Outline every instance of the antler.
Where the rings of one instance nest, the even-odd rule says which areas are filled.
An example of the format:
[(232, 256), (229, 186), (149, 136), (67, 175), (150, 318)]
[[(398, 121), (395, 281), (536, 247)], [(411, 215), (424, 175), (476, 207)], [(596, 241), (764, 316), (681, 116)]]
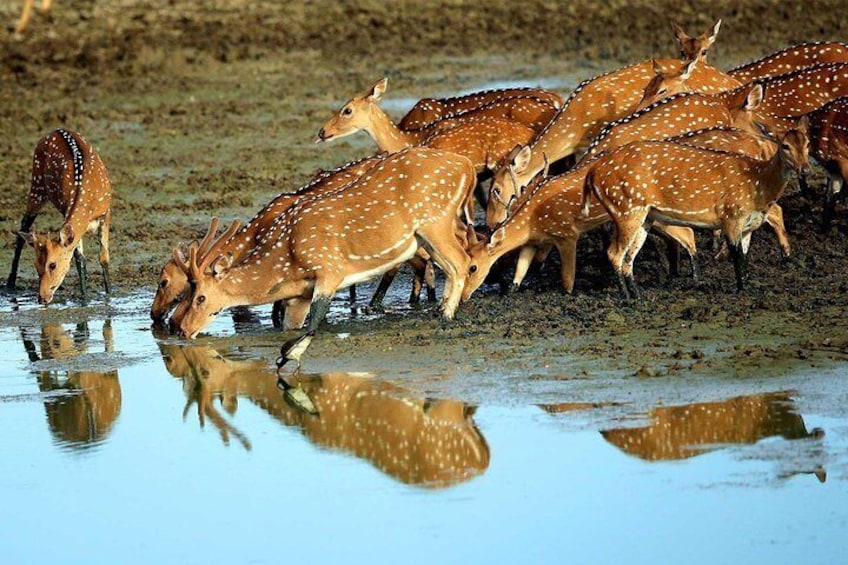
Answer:
[(225, 232), (210, 245), (209, 242), (211, 239), (210, 234), (214, 234), (213, 227), (217, 228), (218, 218), (214, 218), (210, 224), (210, 229), (203, 241), (199, 247), (204, 249), (202, 255), (198, 252), (201, 250), (192, 248), (189, 265), (190, 271), (190, 279), (196, 281), (200, 279), (203, 272), (216, 257), (222, 246), (238, 231), (241, 226), (241, 220), (235, 220)]

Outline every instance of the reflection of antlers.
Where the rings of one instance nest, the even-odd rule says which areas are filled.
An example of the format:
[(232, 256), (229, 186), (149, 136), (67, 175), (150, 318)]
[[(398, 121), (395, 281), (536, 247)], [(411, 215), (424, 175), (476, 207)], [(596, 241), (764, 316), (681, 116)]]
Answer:
[(206, 416), (210, 419), (215, 427), (218, 431), (224, 444), (229, 446), (229, 438), (231, 433), (247, 451), (252, 450), (252, 444), (245, 434), (241, 432), (220, 415), (211, 399), (211, 392), (208, 388), (203, 386), (198, 378), (193, 394), (189, 395), (186, 405), (183, 411), (183, 420), (187, 418), (188, 411), (193, 403), (197, 401), (198, 409), (198, 415), (201, 428), (205, 428)]

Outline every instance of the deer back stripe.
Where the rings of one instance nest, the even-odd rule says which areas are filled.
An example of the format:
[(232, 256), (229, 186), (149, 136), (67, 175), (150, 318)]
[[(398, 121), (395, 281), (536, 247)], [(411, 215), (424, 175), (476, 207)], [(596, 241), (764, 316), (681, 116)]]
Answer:
[(739, 65), (729, 70), (728, 74), (744, 70), (748, 68), (753, 67), (769, 59), (778, 57), (790, 51), (798, 49), (807, 46), (813, 46), (829, 44), (840, 45), (844, 47), (848, 47), (848, 43), (836, 41), (813, 41), (807, 42), (798, 43), (775, 52), (755, 60), (750, 61)]

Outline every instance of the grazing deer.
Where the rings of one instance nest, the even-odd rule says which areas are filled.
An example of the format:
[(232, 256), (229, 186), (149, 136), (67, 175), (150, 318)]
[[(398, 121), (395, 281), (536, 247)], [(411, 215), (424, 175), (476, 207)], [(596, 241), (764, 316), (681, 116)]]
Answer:
[(843, 185), (848, 176), (848, 96), (837, 99), (806, 115), (808, 120), (810, 144), (810, 155), (825, 168), (827, 179), (826, 197), (823, 215), (824, 226), (828, 226), (834, 215), (837, 196), (841, 193)]
[[(34, 0), (24, 0), (21, 15), (15, 27), (14, 33), (19, 36), (25, 31), (29, 23), (31, 16)], [(41, 0), (40, 9), (41, 13), (46, 14), (49, 10), (51, 6), (52, 0)]]
[[(521, 247), (511, 290), (516, 290), (522, 281), (533, 258), (545, 255), (551, 244), (557, 248), (561, 261), (561, 280), (563, 291), (572, 293), (575, 279), (577, 241), (582, 234), (608, 222), (611, 218), (599, 204), (594, 202), (587, 214), (583, 214), (583, 189), (586, 175), (597, 160), (587, 160), (566, 173), (551, 177), (537, 177), (533, 183), (514, 205), (514, 209), (504, 222), (497, 225), (488, 241), (472, 242), (469, 253), (471, 259), (462, 300), (467, 300), (486, 278), (493, 264), (505, 254)], [(684, 247), (689, 252), (694, 272), (696, 269), (694, 235), (692, 229), (656, 224), (657, 228)], [(516, 158), (524, 162), (530, 161), (526, 154)], [(529, 152), (529, 148), (522, 148), (523, 153)]]
[(246, 434), (239, 431), (218, 411), (215, 400), (231, 415), (236, 415), (240, 401), (247, 399), (285, 426), (298, 428), (308, 440), (319, 446), (351, 454), (368, 462), (384, 473), (405, 483), (428, 487), (445, 487), (468, 480), (486, 471), (490, 456), (488, 445), (473, 420), (475, 409), (462, 402), (446, 399), (426, 399), (394, 384), (367, 374), (331, 373), (312, 375), (286, 376), (289, 386), (300, 387), (315, 405), (317, 416), (291, 405), (281, 392), (278, 378), (263, 360), (234, 360), (208, 346), (178, 346), (159, 343), (166, 369), (175, 377), (182, 380), (188, 408), (196, 401), (201, 425), (210, 420), (226, 443), (233, 435), (248, 449), (251, 443)]
[(765, 94), (762, 102), (755, 112), (755, 120), (766, 125), (774, 132), (781, 133), (794, 127), (800, 117), (817, 109), (837, 98), (848, 95), (848, 63), (826, 63), (776, 76), (759, 79), (753, 82), (763, 86)]
[(638, 298), (639, 292), (633, 277), (633, 262), (647, 235), (646, 228), (653, 221), (693, 227), (723, 229), (733, 257), (738, 290), (743, 290), (747, 272), (747, 256), (752, 232), (761, 225), (769, 208), (783, 193), (791, 172), (808, 168), (808, 143), (803, 131), (791, 130), (781, 138), (779, 149), (771, 160), (761, 161), (739, 154), (721, 152), (668, 142), (652, 141), (635, 142), (613, 151), (600, 158), (587, 175), (584, 191), (584, 205), (587, 212), (591, 209), (590, 193), (594, 194), (612, 218), (616, 228), (615, 238), (608, 250), (610, 261), (618, 274), (623, 295)]
[(531, 127), (499, 117), (493, 117), (479, 111), (462, 115), (464, 119), (452, 118), (448, 124), (441, 122), (424, 129), (406, 132), (394, 125), (389, 116), (377, 105), (387, 89), (387, 79), (383, 78), (375, 83), (364, 93), (355, 97), (343, 106), (319, 131), (317, 141), (325, 141), (346, 136), (361, 130), (366, 131), (374, 140), (382, 151), (393, 153), (406, 148), (419, 145), (460, 154), (470, 159), (475, 166), (478, 175), (492, 169), (515, 145), (528, 143), (536, 133)]
[(840, 42), (807, 42), (786, 48), (754, 61), (740, 65), (728, 71), (729, 75), (743, 83), (747, 83), (757, 80), (797, 71), (809, 67), (826, 63), (837, 63), (848, 62), (848, 43)]
[(708, 30), (696, 37), (691, 37), (675, 22), (671, 23), (673, 33), (680, 47), (681, 58), (685, 61), (699, 62), (706, 64), (708, 50), (714, 43), (723, 20), (719, 19), (712, 28)]
[[(372, 167), (384, 159), (387, 154), (380, 154), (355, 161), (334, 169), (317, 173), (309, 183), (293, 192), (280, 194), (254, 216), (220, 252), (233, 254), (233, 261), (237, 262), (263, 242), (277, 218), (296, 202), (302, 199), (334, 190), (360, 177)], [(172, 258), (162, 269), (150, 314), (154, 322), (161, 322), (167, 314), (186, 294), (189, 289), (188, 277)], [(202, 257), (209, 251), (208, 247), (215, 230), (211, 230), (198, 249), (197, 254)], [(184, 262), (188, 260), (188, 246), (180, 245), (177, 250)], [(418, 281), (424, 278), (423, 267), (418, 261), (414, 265)], [(278, 305), (275, 311), (279, 312), (282, 305)]]
[[(657, 74), (653, 71), (657, 65), (665, 72), (678, 71), (690, 62), (666, 59), (656, 60), (652, 59), (596, 76), (581, 83), (572, 93), (549, 125), (530, 142), (533, 158), (523, 174), (516, 177), (519, 186), (525, 187), (536, 174), (544, 169), (546, 165), (570, 156), (581, 146), (593, 138), (609, 123), (633, 112), (640, 103), (646, 86)], [(713, 67), (700, 63), (695, 66), (686, 82), (690, 90), (707, 94), (713, 94), (739, 87), (741, 83)]]
[(192, 284), (190, 304), (179, 325), (182, 334), (192, 339), (224, 308), (280, 300), (310, 305), (310, 323), (303, 334), (314, 332), (328, 311), (331, 299), (337, 290), (381, 274), (412, 257), (422, 241), (431, 248), (434, 259), (447, 276), (441, 312), (447, 320), (453, 317), (461, 295), (468, 258), (457, 236), (459, 230), (466, 231), (461, 216), (474, 188), (476, 178), (470, 161), (457, 155), (425, 148), (411, 148), (390, 156), (357, 180), (334, 191), (296, 203), (280, 216), (262, 245), (236, 265), (228, 256), (211, 252), (199, 262), (195, 249), (190, 250), (189, 264), (183, 266)]
[[(505, 103), (502, 107), (515, 108), (516, 116), (498, 116), (521, 121), (528, 125), (541, 120), (537, 117), (531, 117), (529, 122), (520, 118), (524, 105), (529, 106), (528, 110), (534, 112), (542, 109), (546, 111), (553, 110), (550, 114), (549, 119), (562, 107), (563, 99), (559, 94), (545, 89), (523, 88), (499, 89), (476, 92), (466, 95), (441, 99), (425, 98), (416, 103), (397, 125), (401, 130), (410, 131), (425, 129), (443, 120), (459, 116), (494, 104)], [(517, 101), (517, 105), (510, 104), (510, 101)]]
[[(110, 292), (109, 267), (109, 232), (111, 217), (111, 186), (105, 166), (91, 144), (77, 133), (59, 129), (42, 138), (36, 146), (33, 159), (32, 178), (26, 209), (17, 238), (11, 269), (6, 286), (8, 292), (15, 289), (20, 256), (24, 242), (32, 246), (36, 253), (36, 269), (39, 276), (39, 303), (46, 305), (52, 301), (55, 291), (62, 283), (70, 267), (71, 256), (75, 260), (80, 279), (82, 303), (86, 303), (87, 272), (82, 239), (86, 233), (99, 231), (100, 243), (100, 260), (106, 294)], [(64, 217), (64, 223), (56, 235), (41, 235), (28, 232), (46, 202), (52, 203)]]

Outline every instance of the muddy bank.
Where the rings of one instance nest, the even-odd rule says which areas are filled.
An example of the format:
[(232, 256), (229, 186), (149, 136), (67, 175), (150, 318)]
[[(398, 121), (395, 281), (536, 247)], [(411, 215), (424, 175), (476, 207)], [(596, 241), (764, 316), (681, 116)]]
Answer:
[[(113, 271), (119, 297), (154, 287), (156, 274), (177, 241), (201, 235), (211, 216), (248, 218), (276, 194), (302, 185), (318, 168), (328, 168), (373, 152), (376, 147), (364, 135), (318, 146), (312, 143), (319, 128), (340, 104), (381, 75), (391, 79), (385, 103), (397, 117), (419, 96), (451, 94), (501, 84), (545, 84), (565, 94), (579, 81), (621, 64), (654, 55), (676, 55), (667, 21), (673, 17), (695, 33), (722, 16), (724, 23), (711, 60), (726, 67), (798, 40), (842, 38), (840, 2), (707, 2), (571, 3), (488, 3), (442, 2), (350, 3), (210, 2), (201, 9), (186, 1), (58, 2), (48, 17), (36, 16), (25, 39), (3, 38), (0, 91), (0, 226), (15, 230), (24, 209), (32, 149), (38, 137), (58, 125), (80, 130), (98, 147), (114, 181)], [(460, 309), (456, 323), (444, 326), (427, 310), (366, 320), (341, 316), (334, 329), (352, 334), (348, 340), (318, 340), (315, 354), (330, 360), (339, 356), (414, 364), (417, 354), (459, 337), (446, 359), (470, 359), (469, 366), (483, 371), (495, 359), (499, 370), (521, 371), (528, 349), (552, 366), (566, 358), (588, 359), (573, 366), (575, 374), (608, 369), (638, 376), (672, 375), (687, 371), (774, 370), (843, 359), (848, 343), (844, 319), (847, 211), (840, 209), (833, 227), (820, 231), (821, 199), (789, 194), (782, 203), (794, 249), (791, 259), (782, 259), (773, 233), (761, 229), (753, 239), (750, 289), (739, 296), (733, 290), (732, 266), (711, 260), (708, 239), (702, 238), (702, 280), (667, 280), (661, 244), (647, 246), (637, 262), (637, 275), (646, 291), (643, 302), (625, 305), (618, 299), (598, 234), (581, 242), (575, 296), (563, 296), (558, 290), (557, 258), (552, 257), (518, 295), (501, 298), (494, 287), (485, 287)], [(26, 251), (19, 285), (30, 290), (36, 285), (31, 252)], [(0, 244), (0, 267), (8, 269), (14, 238), (6, 235)], [(57, 227), (59, 217), (50, 210), (36, 224), (37, 228)], [(60, 295), (68, 297), (76, 285), (73, 273)], [(17, 16), (7, 5), (1, 14), (10, 23)], [(96, 264), (90, 268), (94, 286), (100, 282)], [(610, 361), (601, 370), (592, 363), (598, 357)], [(822, 178), (815, 178), (812, 187), (821, 194)]]

